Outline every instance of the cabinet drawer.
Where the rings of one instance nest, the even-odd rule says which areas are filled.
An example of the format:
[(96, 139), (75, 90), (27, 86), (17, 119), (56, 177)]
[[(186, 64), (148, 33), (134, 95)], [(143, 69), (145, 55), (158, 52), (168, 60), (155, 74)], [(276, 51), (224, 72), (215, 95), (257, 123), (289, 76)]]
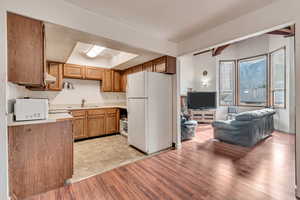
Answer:
[(93, 110), (89, 110), (87, 111), (88, 115), (98, 115), (105, 114), (105, 109), (95, 109)]
[(74, 117), (78, 117), (85, 116), (86, 112), (87, 111), (81, 110), (77, 110), (75, 111), (71, 111), (72, 116)]

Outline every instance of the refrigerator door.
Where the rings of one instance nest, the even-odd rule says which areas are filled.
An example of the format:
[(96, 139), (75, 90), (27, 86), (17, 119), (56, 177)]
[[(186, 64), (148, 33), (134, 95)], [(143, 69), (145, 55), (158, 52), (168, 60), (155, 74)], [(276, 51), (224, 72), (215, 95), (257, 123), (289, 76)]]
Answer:
[(147, 89), (146, 85), (147, 79), (147, 73), (143, 72), (137, 72), (139, 73), (131, 74), (128, 77), (128, 83), (127, 98), (142, 98), (147, 97)]
[(149, 132), (147, 143), (148, 141), (148, 152), (152, 153), (171, 147), (172, 143), (172, 82), (171, 75), (167, 75), (158, 73), (149, 73), (148, 76), (150, 81), (148, 83), (148, 115), (147, 113), (148, 119), (147, 123), (148, 125), (148, 134)]
[(140, 98), (141, 99), (128, 99), (128, 105), (127, 103), (128, 109), (128, 140), (129, 144), (135, 147), (144, 152), (148, 152), (147, 143), (146, 133), (147, 129), (146, 127), (147, 125), (147, 101), (149, 100)]

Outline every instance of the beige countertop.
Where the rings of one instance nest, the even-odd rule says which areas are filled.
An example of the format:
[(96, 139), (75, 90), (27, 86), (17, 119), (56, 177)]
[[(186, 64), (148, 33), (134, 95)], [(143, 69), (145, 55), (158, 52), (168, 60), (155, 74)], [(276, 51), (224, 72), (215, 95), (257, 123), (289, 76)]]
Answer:
[(22, 121), (18, 121), (18, 122), (13, 120), (13, 115), (11, 114), (9, 115), (8, 120), (8, 126), (17, 126), (33, 124), (47, 123), (51, 123), (61, 121), (68, 120), (73, 118), (69, 111), (76, 110), (94, 109), (107, 108), (116, 108), (127, 109), (126, 103), (112, 103), (108, 104), (88, 104), (82, 108), (81, 105), (75, 104), (66, 104), (54, 105), (50, 105), (48, 119), (42, 120)]
[(57, 111), (58, 112), (62, 110), (64, 111), (79, 110), (93, 109), (110, 108), (116, 108), (127, 109), (126, 103), (112, 103), (110, 104), (88, 104), (83, 107), (80, 106), (82, 105), (74, 104), (70, 104), (50, 105), (50, 107), (49, 112), (52, 113)]
[(40, 120), (22, 121), (14, 121), (12, 115), (9, 116), (8, 122), (8, 126), (18, 126), (34, 124), (49, 123), (57, 122), (67, 120), (69, 120), (73, 118), (72, 115), (71, 115), (67, 113), (60, 113), (56, 114), (49, 114), (48, 119)]

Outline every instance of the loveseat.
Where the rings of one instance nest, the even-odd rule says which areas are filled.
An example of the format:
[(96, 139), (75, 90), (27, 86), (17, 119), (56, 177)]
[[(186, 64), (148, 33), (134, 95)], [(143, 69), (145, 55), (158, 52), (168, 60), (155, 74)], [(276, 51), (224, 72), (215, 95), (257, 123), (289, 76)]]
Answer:
[(274, 125), (273, 116), (276, 112), (272, 109), (263, 109), (261, 110), (249, 111), (237, 114), (234, 120), (225, 120), (227, 121), (220, 120), (214, 121), (212, 125), (214, 129), (214, 138), (224, 142), (243, 146), (247, 147), (251, 147), (271, 135), (274, 130)]

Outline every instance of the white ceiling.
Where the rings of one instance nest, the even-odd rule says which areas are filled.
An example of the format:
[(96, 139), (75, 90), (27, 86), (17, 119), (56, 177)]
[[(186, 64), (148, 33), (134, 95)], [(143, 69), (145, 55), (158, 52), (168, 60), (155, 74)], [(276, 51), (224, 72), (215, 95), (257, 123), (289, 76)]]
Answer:
[(144, 32), (159, 38), (175, 42), (179, 42), (189, 38), (197, 33), (206, 31), (221, 24), (265, 6), (277, 0), (108, 0), (110, 1), (104, 0), (64, 0), (93, 12), (99, 15), (109, 17), (118, 21), (124, 23), (133, 28)]
[[(77, 52), (76, 44), (79, 42), (98, 45), (103, 46), (108, 48), (100, 55), (103, 59), (102, 60), (112, 59), (113, 60), (109, 67), (112, 67), (116, 69), (124, 69), (162, 56), (161, 54), (156, 53), (126, 45), (122, 43), (118, 42), (105, 38), (93, 35), (80, 31), (72, 29), (62, 26), (50, 23), (45, 23), (46, 41), (46, 56), (47, 60), (62, 62), (67, 62), (72, 54)], [(119, 54), (123, 60), (125, 54), (134, 54), (138, 55), (138, 56), (120, 63), (120, 59), (116, 58)], [(97, 63), (92, 61), (85, 64), (88, 65), (92, 63)], [(101, 64), (96, 64), (96, 66), (102, 66)], [(100, 63), (101, 58), (98, 58), (99, 63)], [(79, 60), (78, 55), (76, 60)], [(114, 64), (118, 63), (118, 65)]]

